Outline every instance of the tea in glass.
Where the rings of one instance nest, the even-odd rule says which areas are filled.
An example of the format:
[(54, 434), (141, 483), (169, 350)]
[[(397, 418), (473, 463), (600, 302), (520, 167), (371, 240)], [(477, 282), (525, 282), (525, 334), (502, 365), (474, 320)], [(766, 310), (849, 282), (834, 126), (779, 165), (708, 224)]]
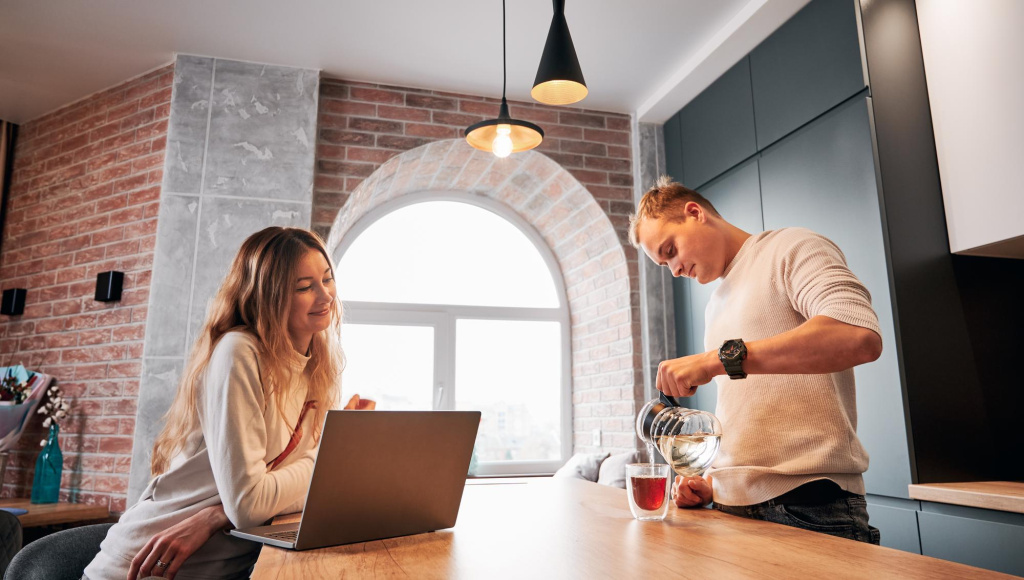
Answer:
[(668, 465), (660, 464), (640, 463), (642, 464), (628, 464), (626, 468), (627, 492), (630, 509), (636, 519), (643, 520), (663, 520), (667, 513), (670, 495), (669, 488), (671, 472)]

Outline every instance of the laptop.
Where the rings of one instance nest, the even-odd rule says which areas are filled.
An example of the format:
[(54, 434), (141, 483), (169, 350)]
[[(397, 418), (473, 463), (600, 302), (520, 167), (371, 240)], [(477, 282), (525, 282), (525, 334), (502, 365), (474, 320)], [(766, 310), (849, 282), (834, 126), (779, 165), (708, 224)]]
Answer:
[(299, 523), (270, 525), (229, 531), (234, 536), (286, 549), (303, 550), (422, 533), (453, 527), (456, 522), (481, 414), (477, 411), (373, 411), (333, 410), (328, 412), (306, 498), (305, 508)]

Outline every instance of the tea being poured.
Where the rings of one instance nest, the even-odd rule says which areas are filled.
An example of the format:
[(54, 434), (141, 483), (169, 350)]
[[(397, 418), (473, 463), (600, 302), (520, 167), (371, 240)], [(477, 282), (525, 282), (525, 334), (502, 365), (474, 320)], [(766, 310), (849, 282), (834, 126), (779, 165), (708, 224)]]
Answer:
[(720, 436), (707, 433), (696, 433), (692, 435), (661, 436), (656, 438), (658, 449), (662, 455), (677, 474), (685, 477), (701, 475), (710, 466), (718, 451), (720, 442)]
[(677, 406), (671, 399), (662, 394), (659, 399), (652, 400), (643, 407), (637, 417), (636, 428), (637, 435), (650, 447), (655, 445), (677, 475), (690, 477), (703, 474), (711, 465), (719, 449), (721, 434), (721, 424), (712, 413)]

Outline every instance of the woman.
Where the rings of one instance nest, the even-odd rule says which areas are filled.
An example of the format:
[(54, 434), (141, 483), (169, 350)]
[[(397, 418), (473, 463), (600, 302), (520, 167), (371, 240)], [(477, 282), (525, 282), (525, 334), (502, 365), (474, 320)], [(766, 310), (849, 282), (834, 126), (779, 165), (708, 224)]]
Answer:
[[(225, 528), (258, 526), (277, 515), (302, 510), (325, 413), (337, 404), (343, 360), (339, 339), (342, 309), (336, 297), (332, 263), (320, 238), (302, 229), (269, 227), (246, 239), (213, 303), (152, 453), (151, 468), (154, 477), (139, 499), (109, 531), (97, 556), (84, 571), (89, 580), (119, 580), (158, 576), (168, 578), (245, 578), (259, 551), (259, 545), (224, 534)], [(373, 402), (353, 396), (346, 408), (373, 408)]]

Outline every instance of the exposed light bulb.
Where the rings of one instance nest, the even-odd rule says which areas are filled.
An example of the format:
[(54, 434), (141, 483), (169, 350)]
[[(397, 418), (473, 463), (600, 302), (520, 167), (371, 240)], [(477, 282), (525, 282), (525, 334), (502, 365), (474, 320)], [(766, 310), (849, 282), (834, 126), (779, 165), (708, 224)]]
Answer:
[(494, 139), (492, 145), (492, 150), (495, 156), (499, 158), (505, 158), (509, 156), (513, 149), (513, 143), (510, 136), (511, 132), (511, 126), (507, 124), (499, 124), (496, 129), (497, 135)]

